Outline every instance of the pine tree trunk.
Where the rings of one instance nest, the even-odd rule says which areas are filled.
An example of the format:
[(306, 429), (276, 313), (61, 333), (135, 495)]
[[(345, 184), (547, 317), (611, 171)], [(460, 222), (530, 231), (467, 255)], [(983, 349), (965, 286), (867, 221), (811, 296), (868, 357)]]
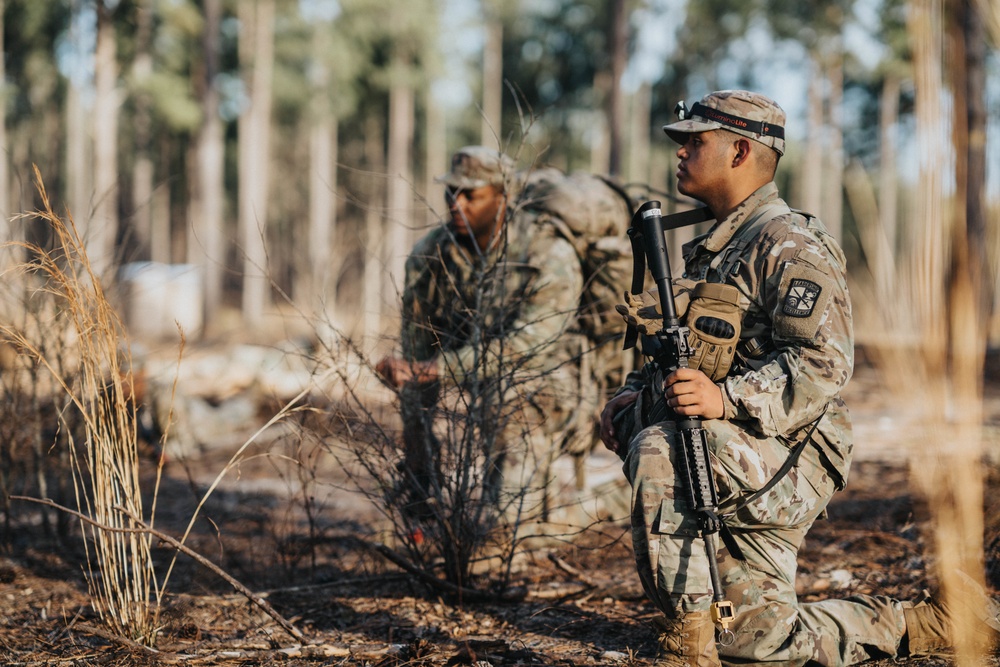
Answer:
[(334, 195), (337, 187), (337, 174), (336, 167), (338, 147), (337, 123), (332, 114), (315, 122), (310, 132), (310, 208), (309, 247), (305, 256), (310, 257), (309, 276), (303, 276), (304, 282), (302, 293), (323, 312), (331, 316), (336, 313), (337, 298), (336, 291), (336, 277), (339, 267), (339, 260), (334, 255), (333, 240), (336, 229), (337, 214)]
[[(631, 120), (629, 124), (630, 131), (629, 148), (629, 165), (626, 175), (626, 181), (651, 184), (650, 175), (651, 109), (651, 85), (645, 81), (632, 97), (632, 109)], [(660, 136), (664, 136), (661, 131)]]
[[(0, 137), (0, 243), (6, 243), (15, 239), (10, 219), (12, 214), (10, 180), (10, 166), (9, 157), (11, 152), (8, 143), (8, 137), (6, 128), (7, 114), (6, 94), (0, 93)], [(3, 35), (5, 25), (4, 18), (6, 4), (5, 0), (0, 0), (0, 53), (5, 53)], [(4, 59), (0, 58), (0, 81), (6, 81), (6, 75)], [(5, 253), (5, 258), (10, 259), (10, 253)]]
[(487, 20), (485, 27), (486, 39), (483, 54), (483, 85), (481, 131), (481, 144), (503, 150), (505, 146), (502, 131), (503, 63), (502, 47), (503, 43), (503, 24), (499, 17), (493, 16)]
[[(83, 229), (91, 216), (90, 199), (93, 171), (89, 166), (88, 134), (87, 125), (88, 115), (82, 104), (82, 90), (71, 80), (68, 85), (65, 108), (66, 128), (66, 143), (65, 166), (68, 209), (79, 227)], [(23, 183), (27, 184), (28, 179), (21, 179)], [(16, 164), (24, 164), (19, 159)]]
[[(386, 277), (383, 268), (382, 258), (385, 241), (383, 237), (382, 214), (384, 210), (385, 192), (380, 179), (371, 176), (368, 180), (367, 205), (365, 209), (365, 256), (362, 286), (362, 330), (365, 341), (373, 341), (382, 338), (381, 320), (383, 309), (382, 285)], [(370, 114), (365, 121), (365, 153), (370, 173), (375, 174), (384, 172), (383, 130), (379, 120), (374, 114)]]
[(151, 129), (151, 102), (144, 89), (152, 73), (152, 56), (150, 51), (153, 17), (152, 0), (141, 0), (136, 9), (136, 55), (132, 67), (132, 73), (138, 90), (134, 95), (133, 125), (135, 136), (135, 159), (132, 176), (131, 225), (139, 245), (140, 256), (149, 256), (152, 233), (152, 202), (154, 170), (150, 155)]
[(813, 72), (809, 79), (807, 98), (807, 134), (800, 172), (800, 180), (798, 185), (800, 206), (805, 210), (816, 215), (822, 215), (823, 160), (819, 157), (825, 154), (822, 138), (823, 128), (823, 101), (821, 88), (820, 69), (814, 59), (810, 66)]
[(446, 127), (444, 114), (428, 88), (425, 92), (427, 142), (426, 149), (425, 195), (427, 206), (426, 223), (427, 227), (431, 227), (439, 223), (445, 211), (444, 186), (434, 180), (448, 171), (449, 157), (447, 153)]
[[(389, 94), (389, 116), (387, 172), (387, 212), (385, 236), (387, 243), (384, 249), (384, 258), (390, 281), (386, 286), (390, 291), (383, 295), (386, 303), (396, 304), (403, 285), (405, 260), (413, 240), (410, 230), (413, 225), (412, 206), (412, 147), (414, 136), (414, 90), (408, 81), (396, 80), (391, 86)], [(397, 61), (399, 75), (409, 70), (409, 63), (400, 57)]]
[[(593, 88), (597, 99), (606, 102), (589, 114), (594, 122), (591, 132), (593, 137), (590, 149), (590, 160), (589, 171), (598, 174), (606, 174), (610, 163), (611, 151), (611, 132), (608, 124), (607, 101), (611, 97), (612, 77), (610, 72), (606, 70), (598, 70), (594, 76)], [(567, 169), (573, 168), (568, 164)]]
[(941, 216), (944, 209), (941, 167), (945, 163), (947, 126), (940, 101), (943, 94), (942, 55), (938, 46), (942, 33), (940, 0), (914, 0), (909, 4), (912, 11), (908, 18), (908, 29), (913, 44), (916, 134), (915, 139), (921, 147), (917, 189), (914, 234), (910, 244), (914, 266), (909, 275), (917, 288), (917, 298), (914, 307), (920, 309), (915, 315), (916, 322), (931, 323), (946, 311), (939, 289), (939, 282), (943, 277), (949, 251), (945, 226)]
[(97, 4), (97, 42), (95, 58), (94, 140), (94, 185), (95, 193), (94, 212), (86, 227), (86, 246), (89, 259), (96, 275), (103, 277), (113, 268), (114, 253), (118, 224), (118, 167), (117, 154), (119, 99), (117, 83), (118, 70), (114, 29), (108, 8), (102, 2)]
[(315, 70), (313, 100), (310, 117), (309, 170), (309, 246), (303, 255), (309, 257), (309, 267), (300, 274), (301, 289), (294, 292), (301, 293), (318, 314), (320, 321), (333, 324), (337, 314), (336, 276), (339, 268), (339, 260), (333, 256), (333, 238), (336, 226), (336, 210), (334, 194), (337, 188), (337, 123), (329, 102), (330, 76), (324, 63), (324, 54), (328, 47), (326, 37), (328, 26), (321, 23), (313, 32), (313, 59)]
[(608, 101), (609, 151), (607, 173), (616, 177), (621, 175), (623, 146), (622, 131), (625, 102), (622, 87), (622, 78), (627, 62), (628, 19), (625, 0), (613, 0), (613, 12), (610, 30), (611, 60), (610, 73), (611, 77)]
[(204, 326), (209, 329), (220, 310), (222, 299), (222, 282), (226, 258), (225, 241), (224, 128), (219, 112), (220, 101), (215, 80), (219, 70), (219, 41), (222, 9), (220, 0), (205, 0), (205, 24), (202, 38), (203, 68), (199, 89), (203, 112), (203, 119), (197, 139), (196, 154), (196, 166), (197, 182), (192, 184), (191, 215), (187, 248), (188, 262), (198, 267), (201, 272), (204, 291)]
[(868, 245), (877, 244), (874, 249), (865, 248), (876, 287), (878, 298), (890, 298), (894, 288), (896, 271), (894, 258), (897, 250), (898, 204), (897, 169), (895, 132), (899, 120), (898, 115), (900, 88), (900, 79), (889, 73), (883, 82), (880, 109), (880, 141), (879, 184), (877, 201), (878, 237), (872, 238)]
[(986, 152), (987, 120), (985, 95), (987, 90), (986, 71), (986, 20), (975, 3), (957, 2), (963, 17), (960, 29), (964, 42), (964, 52), (958, 55), (964, 58), (965, 81), (955, 85), (965, 85), (955, 91), (955, 97), (963, 102), (957, 105), (959, 112), (964, 105), (966, 120), (965, 125), (967, 133), (966, 192), (965, 206), (968, 232), (966, 236), (975, 284), (982, 286), (981, 303), (987, 314), (992, 309), (994, 276), (991, 270), (987, 251), (989, 244), (986, 207)]
[(880, 109), (880, 141), (879, 216), (888, 247), (895, 253), (897, 241), (898, 213), (898, 198), (895, 130), (899, 120), (900, 79), (889, 73), (883, 82)]
[(239, 6), (241, 23), (246, 32), (241, 34), (240, 52), (242, 68), (249, 84), (249, 108), (240, 120), (239, 132), (240, 170), (239, 214), (240, 236), (244, 252), (242, 306), (244, 322), (252, 328), (260, 327), (269, 301), (269, 287), (266, 242), (270, 152), (269, 147), (270, 133), (271, 90), (273, 66), (273, 40), (274, 0), (258, 0), (254, 3), (241, 2)]
[(828, 168), (823, 180), (824, 187), (823, 199), (825, 204), (822, 216), (823, 221), (830, 232), (839, 242), (843, 240), (842, 228), (843, 208), (843, 184), (844, 162), (842, 116), (843, 86), (843, 55), (839, 43), (831, 57), (831, 61), (826, 70), (830, 87), (828, 129), (829, 135), (829, 145), (827, 155)]

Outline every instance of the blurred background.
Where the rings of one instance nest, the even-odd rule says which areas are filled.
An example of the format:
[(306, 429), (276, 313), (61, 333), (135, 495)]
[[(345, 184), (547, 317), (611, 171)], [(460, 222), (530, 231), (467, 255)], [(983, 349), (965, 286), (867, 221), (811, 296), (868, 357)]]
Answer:
[[(902, 536), (897, 579), (924, 587), (927, 573), (982, 572), (985, 561), (994, 587), (1000, 579), (1000, 541), (995, 489), (1000, 478), (1000, 327), (997, 311), (1000, 248), (1000, 4), (995, 0), (65, 0), (0, 0), (4, 60), (0, 61), (0, 273), (0, 542), (34, 546), (38, 526), (68, 536), (70, 516), (16, 503), (34, 496), (80, 507), (81, 444), (108, 446), (106, 460), (131, 465), (138, 441), (164, 491), (156, 524), (189, 532), (206, 498), (220, 485), (193, 546), (223, 552), (226, 565), (256, 582), (278, 573), (294, 581), (308, 560), (316, 574), (324, 558), (346, 572), (355, 536), (413, 535), (402, 522), (388, 528), (379, 509), (396, 497), (370, 481), (395, 468), (401, 427), (395, 395), (372, 372), (371, 364), (396, 338), (403, 262), (415, 239), (443, 218), (443, 190), (433, 179), (447, 171), (451, 152), (468, 143), (501, 148), (523, 169), (543, 165), (612, 176), (635, 196), (662, 199), (669, 209), (691, 205), (672, 196), (677, 147), (661, 133), (677, 103), (733, 86), (760, 90), (786, 108), (788, 145), (776, 180), (790, 206), (818, 214), (847, 252), (857, 341), (857, 373), (844, 394), (856, 422), (857, 460), (910, 466), (907, 483), (926, 504), (935, 542), (913, 542), (910, 519), (880, 510), (870, 513)], [(590, 497), (604, 500), (624, 486), (619, 459), (599, 446), (587, 463)], [(880, 467), (868, 467), (867, 486), (887, 495)], [(105, 430), (107, 396), (117, 397), (118, 421)], [(671, 232), (671, 252), (697, 230)], [(143, 352), (130, 359), (121, 354), (125, 338)], [(912, 554), (927, 550), (939, 559), (925, 567)], [(867, 483), (862, 465), (850, 483)]]
[(960, 211), (993, 341), (1000, 181), (1000, 60), (997, 53), (997, 7), (988, 0), (701, 0), (134, 0), (0, 0), (3, 34), (0, 206), (3, 239), (44, 244), (47, 225), (22, 215), (40, 205), (32, 168), (35, 164), (57, 212), (73, 217), (94, 267), (121, 291), (129, 327), (137, 337), (170, 337), (180, 322), (190, 340), (234, 335), (252, 338), (288, 311), (324, 322), (360, 342), (391, 333), (403, 260), (414, 240), (442, 216), (444, 194), (433, 179), (446, 171), (451, 151), (477, 142), (507, 150), (524, 167), (543, 164), (610, 175), (625, 183), (670, 193), (675, 147), (660, 131), (682, 98), (691, 103), (716, 88), (750, 87), (770, 95), (788, 111), (789, 148), (777, 179), (790, 205), (818, 214), (846, 248), (855, 281), (886, 291), (897, 259), (936, 215), (943, 230)]

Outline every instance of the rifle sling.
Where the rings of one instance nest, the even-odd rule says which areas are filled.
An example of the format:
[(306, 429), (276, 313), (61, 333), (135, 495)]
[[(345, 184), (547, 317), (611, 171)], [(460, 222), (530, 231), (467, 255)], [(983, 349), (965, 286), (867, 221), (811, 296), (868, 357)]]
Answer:
[(813, 422), (806, 436), (794, 446), (782, 466), (766, 484), (736, 506), (732, 511), (718, 517), (720, 529), (720, 535), (731, 556), (742, 561), (746, 559), (726, 520), (764, 495), (780, 481), (796, 464), (801, 454), (812, 438), (815, 431), (826, 412), (829, 403), (821, 415)]

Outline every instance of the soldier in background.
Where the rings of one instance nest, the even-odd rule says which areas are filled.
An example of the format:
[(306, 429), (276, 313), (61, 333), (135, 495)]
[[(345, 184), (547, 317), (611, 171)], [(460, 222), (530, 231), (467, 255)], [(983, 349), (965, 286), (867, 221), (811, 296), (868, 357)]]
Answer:
[[(721, 662), (844, 665), (882, 657), (942, 654), (953, 642), (949, 611), (931, 599), (911, 603), (870, 595), (800, 604), (795, 593), (796, 556), (808, 530), (847, 479), (853, 448), (851, 421), (840, 394), (852, 374), (854, 349), (851, 307), (843, 252), (816, 218), (791, 211), (780, 198), (772, 177), (784, 148), (784, 111), (766, 96), (745, 91), (719, 91), (705, 97), (690, 110), (678, 104), (680, 120), (663, 128), (678, 145), (677, 190), (706, 204), (717, 221), (708, 232), (683, 246), (684, 279), (710, 284), (716, 296), (727, 290), (733, 298), (714, 301), (711, 314), (728, 321), (731, 330), (700, 331), (694, 312), (705, 312), (694, 297), (687, 307), (693, 363), (662, 378), (650, 365), (632, 374), (602, 413), (602, 440), (624, 459), (624, 470), (633, 488), (633, 542), (639, 574), (647, 595), (665, 615), (659, 619), (661, 655), (658, 665), (707, 667)], [(673, 415), (703, 417), (721, 515), (744, 559), (722, 543), (717, 554), (722, 587), (736, 612), (727, 643), (718, 644), (710, 608), (714, 599), (708, 559), (679, 471), (678, 435)], [(980, 621), (976, 628), (985, 642), (995, 642), (1000, 608), (970, 581), (967, 599)], [(626, 318), (644, 330), (660, 328), (642, 314), (641, 301), (632, 298)]]
[(553, 495), (547, 491), (558, 450), (578, 399), (577, 362), (585, 341), (573, 330), (584, 277), (574, 248), (540, 213), (512, 207), (511, 192), (515, 177), (513, 160), (495, 150), (471, 145), (454, 153), (450, 172), (437, 180), (445, 185), (450, 219), (418, 241), (407, 260), (402, 305), (401, 356), (388, 356), (377, 363), (377, 370), (390, 385), (400, 389), (405, 453), (403, 468), (412, 515), (429, 517), (436, 509), (428, 500), (441, 498), (442, 450), (435, 431), (436, 416), (441, 414), (442, 393), (454, 389), (476, 401), (469, 425), (474, 424), (487, 459), (483, 494), (510, 522), (549, 517)]

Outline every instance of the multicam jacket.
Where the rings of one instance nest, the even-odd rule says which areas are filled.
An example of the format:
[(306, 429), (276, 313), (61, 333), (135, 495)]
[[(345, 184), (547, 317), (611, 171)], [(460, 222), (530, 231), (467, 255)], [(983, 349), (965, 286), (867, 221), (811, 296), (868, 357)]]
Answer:
[[(728, 283), (739, 288), (742, 328), (733, 366), (722, 383), (725, 419), (762, 435), (787, 439), (790, 445), (807, 436), (815, 422), (814, 442), (819, 445), (828, 468), (841, 489), (846, 481), (853, 445), (850, 415), (839, 394), (853, 373), (853, 339), (852, 310), (846, 282), (846, 260), (841, 250), (817, 218), (791, 211), (779, 197), (775, 183), (767, 183), (742, 203), (732, 214), (683, 247), (685, 279)], [(648, 368), (632, 373), (623, 389), (641, 389), (651, 376)]]
[(515, 216), (509, 210), (505, 236), (484, 254), (455, 236), (447, 224), (434, 229), (417, 243), (407, 261), (403, 301), (402, 350), (404, 358), (421, 361), (436, 358), (440, 377), (445, 382), (460, 384), (471, 377), (518, 371), (541, 373), (565, 366), (580, 353), (582, 340), (575, 330), (578, 304), (583, 285), (582, 269), (574, 248), (545, 220), (545, 214), (519, 210)]

